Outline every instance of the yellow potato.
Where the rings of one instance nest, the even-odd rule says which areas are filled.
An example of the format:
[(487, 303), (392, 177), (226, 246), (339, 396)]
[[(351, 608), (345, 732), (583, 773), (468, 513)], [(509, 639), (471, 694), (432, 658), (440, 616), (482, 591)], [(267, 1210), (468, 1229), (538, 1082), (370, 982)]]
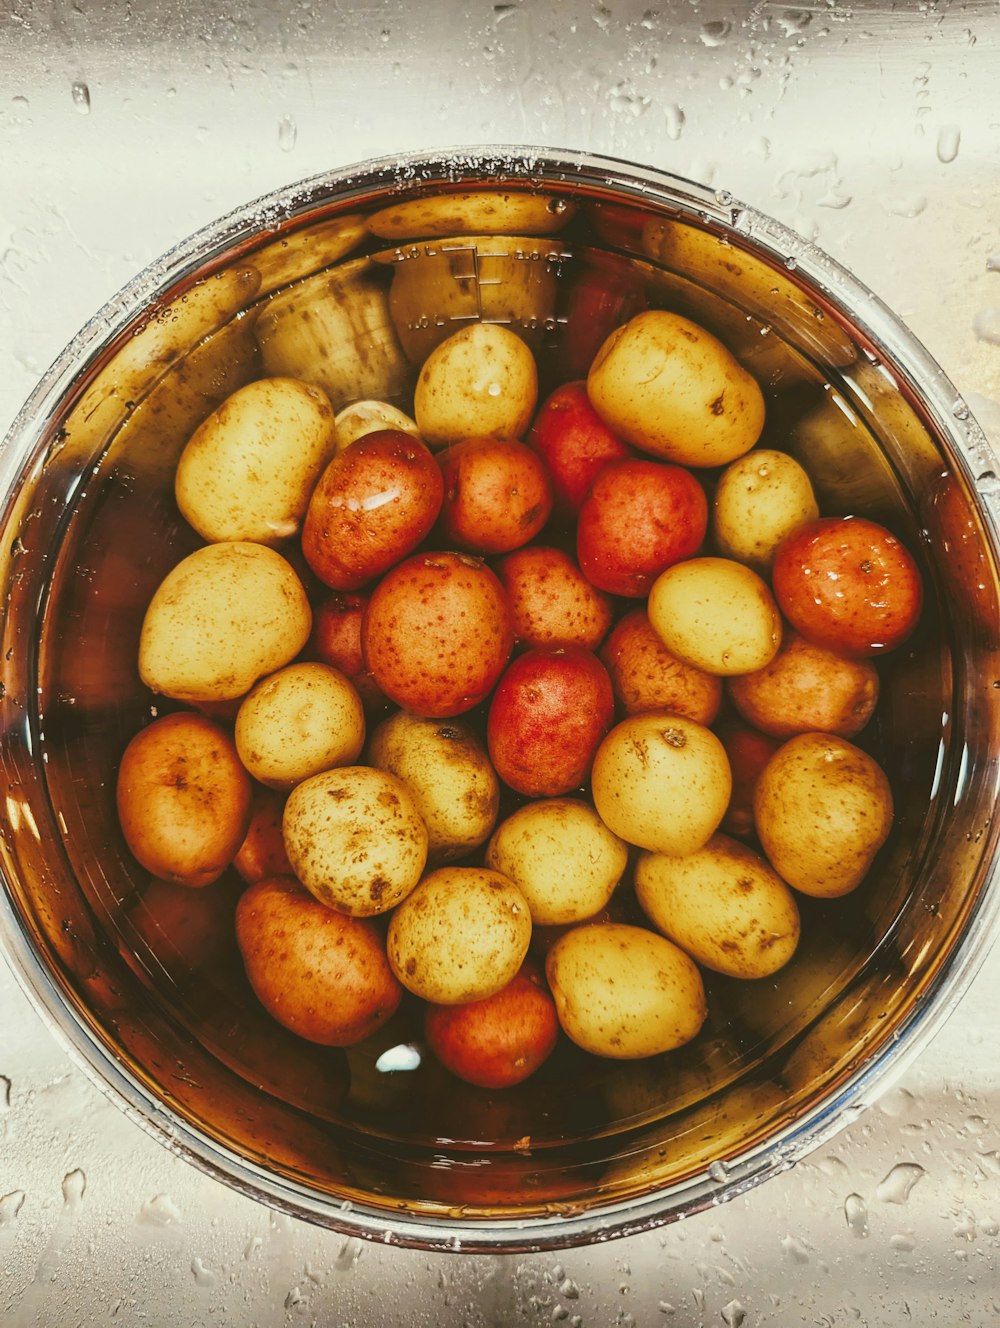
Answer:
[(643, 928), (619, 924), (590, 924), (574, 928), (554, 942), (546, 958), (546, 972), (561, 1026), (568, 1036), (585, 1050), (604, 1057), (630, 1059), (654, 1055), (682, 1046), (699, 1032), (707, 1013), (703, 983), (695, 963), (668, 939)]
[(663, 310), (647, 310), (613, 332), (602, 345), (591, 366), (586, 383), (589, 397), (596, 411), (617, 435), (640, 450), (675, 463), (696, 467), (722, 466), (747, 452), (756, 443), (764, 423), (764, 400), (757, 382), (716, 337), (690, 320)]
[(320, 389), (290, 378), (267, 378), (251, 382), (227, 398), (195, 431), (182, 452), (175, 475), (175, 496), (182, 515), (206, 541), (244, 540), (276, 545), (299, 531), (314, 486), (337, 446), (333, 408)]
[(428, 861), (436, 865), (461, 857), (484, 842), (494, 827), (499, 807), (499, 780), (481, 743), (469, 727), (457, 721), (428, 719), (401, 710), (381, 723), (370, 738), (368, 762), (401, 778), (412, 794), (429, 833)]
[(341, 913), (359, 918), (389, 912), (414, 889), (423, 871), (427, 853), (427, 832), (410, 792), (402, 782), (390, 774), (364, 766), (347, 766), (317, 774), (299, 783), (290, 793), (283, 812), (282, 827), (286, 852), (296, 877), (320, 902)]
[(759, 840), (772, 866), (788, 884), (805, 894), (826, 899), (847, 894), (862, 882), (892, 826), (893, 800), (888, 778), (872, 757), (844, 739), (823, 732), (796, 735), (774, 753), (760, 775), (754, 797), (754, 817)]
[(716, 833), (701, 850), (682, 856), (642, 853), (637, 861), (635, 875), (636, 898), (645, 913), (659, 930), (700, 964), (729, 976), (752, 979), (770, 975), (787, 963), (796, 949), (800, 929), (798, 909), (793, 894), (771, 867), (754, 850), (724, 835)]
[(763, 668), (773, 659), (781, 644), (782, 626), (779, 609), (767, 584), (751, 568), (728, 558), (700, 557), (674, 564), (659, 575), (651, 588), (647, 608), (650, 623), (668, 650), (685, 662), (717, 676), (737, 675)]
[(538, 389), (537, 372), (533, 355), (522, 339), (500, 324), (472, 323), (443, 341), (427, 358), (419, 374), (414, 397), (414, 413), (419, 432), (429, 447), (440, 447), (471, 437), (507, 439), (519, 439), (526, 432), (536, 405)]
[(257, 543), (229, 542), (207, 545), (182, 560), (161, 582), (148, 606), (141, 629), (138, 662), (141, 679), (153, 691), (188, 701), (230, 700), (244, 695), (262, 676), (286, 665), (304, 646), (311, 631), (311, 608), (301, 583), (289, 563), (275, 551)]
[(403, 240), (429, 235), (448, 236), (470, 233), (544, 235), (562, 228), (574, 216), (575, 204), (570, 200), (531, 191), (463, 191), (409, 199), (385, 207), (368, 218), (368, 227), (373, 234), (386, 239)]
[(486, 865), (513, 879), (528, 901), (533, 924), (554, 925), (578, 922), (594, 916), (607, 904), (628, 863), (627, 846), (609, 830), (589, 804), (573, 798), (551, 798), (529, 802), (506, 819), (494, 833), (486, 853)]
[(796, 460), (786, 453), (772, 449), (755, 449), (729, 465), (720, 478), (713, 502), (713, 533), (720, 552), (727, 557), (760, 569), (770, 568), (778, 544), (797, 527), (820, 514), (808, 474)]
[(667, 712), (647, 712), (629, 717), (610, 730), (597, 750), (591, 773), (593, 801), (599, 815), (612, 832), (624, 841), (654, 852), (682, 854), (699, 850), (716, 830), (728, 806), (732, 784), (729, 762), (722, 744), (711, 730), (693, 721)]
[(287, 665), (258, 683), (241, 703), (236, 719), (234, 737), (241, 761), (254, 778), (271, 788), (286, 790), (304, 779), (329, 769), (353, 763), (361, 753), (365, 737), (365, 712), (357, 691), (339, 670), (323, 663), (307, 662)]
[(466, 867), (443, 867), (429, 873), (391, 917), (387, 941), (388, 960), (399, 981), (413, 993), (435, 1004), (449, 1005), (487, 998), (512, 981), (526, 956), (531, 934), (531, 921), (527, 901), (512, 881), (494, 870)]
[(400, 410), (389, 403), (371, 400), (355, 402), (343, 408), (335, 417), (337, 441), (336, 448), (338, 453), (359, 438), (374, 432), (388, 429), (397, 430), (419, 438), (419, 432), (414, 421)]

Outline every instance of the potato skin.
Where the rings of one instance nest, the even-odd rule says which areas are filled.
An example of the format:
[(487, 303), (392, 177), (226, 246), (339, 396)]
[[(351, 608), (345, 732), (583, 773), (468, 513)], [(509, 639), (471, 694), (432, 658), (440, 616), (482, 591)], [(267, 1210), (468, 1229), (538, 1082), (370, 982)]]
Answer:
[(533, 545), (514, 551), (498, 561), (496, 571), (510, 603), (515, 639), (529, 646), (553, 646), (576, 645), (595, 651), (612, 624), (613, 612), (611, 599), (587, 581), (573, 559), (562, 550), (546, 545)]
[(333, 911), (317, 901), (290, 877), (270, 877), (254, 883), (241, 897), (236, 912), (237, 940), (251, 985), (262, 1005), (279, 1023), (305, 1039), (326, 1046), (350, 1046), (370, 1036), (392, 1016), (401, 1000), (402, 990), (389, 968), (380, 934), (373, 923)]
[(587, 393), (598, 414), (619, 437), (639, 450), (671, 462), (696, 467), (712, 467), (727, 464), (748, 451), (758, 440), (764, 421), (764, 400), (757, 382), (711, 333), (681, 316), (662, 310), (647, 310), (613, 332), (599, 349), (587, 376)]
[(579, 1046), (596, 1055), (618, 1059), (642, 1058), (677, 1048), (697, 1035), (707, 1015), (704, 987), (697, 967), (685, 953), (663, 936), (637, 926), (595, 923), (573, 928), (554, 943), (546, 957), (546, 974), (563, 1031)]
[(645, 914), (661, 932), (703, 966), (732, 977), (750, 979), (769, 976), (788, 962), (796, 948), (800, 930), (799, 913), (793, 894), (767, 862), (747, 846), (722, 834), (715, 834), (701, 850), (682, 856), (642, 853), (637, 860), (635, 872), (636, 897)]
[(387, 938), (387, 954), (393, 970), (400, 982), (417, 996), (438, 1005), (453, 1005), (489, 997), (512, 981), (527, 954), (532, 926), (527, 902), (511, 880), (486, 868), (442, 867), (430, 872), (392, 915)]
[(760, 773), (754, 796), (754, 819), (761, 846), (775, 870), (791, 887), (813, 897), (830, 898), (846, 895), (861, 883), (892, 827), (893, 801), (888, 778), (872, 757), (844, 739), (829, 734), (809, 733), (795, 736), (782, 745)]
[(529, 448), (515, 439), (469, 438), (452, 445), (437, 455), (445, 487), (439, 522), (441, 543), (482, 555), (501, 555), (526, 544), (544, 528), (552, 509), (552, 486), (540, 458)]
[(304, 646), (311, 631), (311, 609), (302, 584), (289, 563), (278, 552), (257, 543), (227, 542), (208, 545), (190, 554), (168, 573), (152, 596), (141, 627), (138, 662), (141, 679), (151, 690), (190, 702), (227, 701), (243, 696), (259, 678), (287, 664)]
[(250, 819), (245, 838), (233, 859), (232, 866), (247, 885), (271, 876), (292, 876), (293, 872), (285, 850), (281, 824), (286, 795), (276, 790), (260, 786), (253, 789)]
[(538, 387), (537, 372), (532, 352), (519, 336), (499, 324), (474, 322), (445, 339), (428, 355), (420, 371), (414, 394), (414, 417), (421, 435), (432, 449), (474, 437), (520, 439), (529, 426), (537, 400)]
[(188, 712), (175, 712), (154, 721), (132, 738), (125, 750), (118, 771), (116, 794), (119, 822), (128, 847), (143, 867), (160, 879), (185, 886), (202, 887), (216, 880), (232, 861), (244, 840), (251, 816), (251, 784), (229, 736), (208, 718)]
[(665, 710), (682, 715), (704, 725), (711, 725), (720, 709), (723, 687), (720, 678), (679, 659), (669, 651), (651, 625), (644, 608), (636, 608), (622, 617), (611, 631), (599, 653), (610, 675), (615, 695), (628, 715), (654, 710)]
[(574, 380), (555, 389), (540, 408), (525, 440), (541, 457), (551, 478), (555, 510), (560, 517), (574, 518), (597, 475), (606, 464), (633, 455), (630, 449), (610, 431), (597, 414), (587, 396), (585, 380)]
[(330, 588), (345, 591), (359, 590), (411, 552), (430, 533), (441, 507), (444, 491), (441, 473), (423, 441), (400, 430), (386, 429), (366, 434), (339, 453), (326, 467), (310, 498), (302, 533), (302, 551), (314, 574)]
[(819, 511), (808, 474), (792, 456), (778, 450), (755, 448), (731, 464), (723, 473), (716, 488), (713, 501), (712, 528), (717, 547), (722, 555), (746, 563), (759, 571), (766, 571), (771, 566), (776, 548), (787, 535), (804, 523), (817, 517)]

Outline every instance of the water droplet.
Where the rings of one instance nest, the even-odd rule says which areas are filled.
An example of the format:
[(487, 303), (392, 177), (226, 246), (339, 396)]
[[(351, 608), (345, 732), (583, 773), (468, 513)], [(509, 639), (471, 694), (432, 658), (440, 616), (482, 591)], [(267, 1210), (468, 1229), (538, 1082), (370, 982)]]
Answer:
[(621, 82), (607, 94), (612, 111), (619, 114), (628, 114), (636, 118), (642, 115), (648, 110), (652, 100), (650, 96), (638, 93), (630, 83)]
[(728, 190), (720, 189), (715, 192), (715, 201), (721, 207), (729, 207), (733, 201), (733, 196)]
[(143, 1204), (139, 1214), (138, 1221), (145, 1225), (162, 1228), (181, 1221), (181, 1212), (168, 1194), (159, 1193)]
[(283, 1302), (285, 1310), (291, 1310), (301, 1305), (306, 1302), (298, 1286), (294, 1286), (287, 1294)]
[(243, 1251), (243, 1259), (248, 1262), (258, 1256), (262, 1248), (263, 1244), (262, 1238), (258, 1236), (254, 1236), (248, 1242)]
[(16, 1219), (26, 1199), (26, 1193), (22, 1190), (16, 1190), (0, 1197), (0, 1229), (13, 1223)]
[(77, 1168), (67, 1173), (64, 1177), (62, 1184), (62, 1190), (64, 1203), (68, 1209), (75, 1210), (81, 1202), (86, 1189), (86, 1176), (82, 1169)]
[(968, 420), (970, 416), (969, 408), (962, 398), (957, 398), (952, 406), (952, 412), (953, 416), (956, 420), (963, 421)]
[(667, 106), (664, 112), (667, 136), (672, 141), (677, 141), (681, 136), (686, 120), (685, 113), (680, 105), (673, 103)]
[(860, 1239), (868, 1237), (869, 1232), (867, 1207), (862, 1197), (856, 1193), (850, 1193), (844, 1201), (844, 1211), (846, 1222), (853, 1236)]
[(884, 206), (890, 214), (905, 218), (914, 218), (922, 214), (927, 206), (927, 199), (924, 194), (917, 192), (904, 192), (897, 194), (889, 195), (884, 200)]
[(1000, 252), (988, 256), (986, 263), (986, 270), (992, 272), (1000, 272)]
[(216, 1283), (216, 1275), (204, 1262), (200, 1257), (196, 1256), (191, 1261), (191, 1271), (197, 1285), (204, 1288), (213, 1287)]
[(978, 311), (974, 318), (973, 327), (976, 337), (980, 340), (993, 345), (1000, 345), (1000, 307), (990, 307), (985, 309)]
[(848, 207), (853, 201), (853, 195), (844, 192), (836, 187), (830, 187), (822, 196), (817, 199), (817, 206), (833, 210), (842, 210)]
[(724, 1162), (720, 1160), (716, 1160), (709, 1165), (707, 1170), (710, 1178), (715, 1181), (720, 1183), (725, 1181), (728, 1176), (727, 1168)]
[(739, 1300), (733, 1299), (722, 1308), (721, 1317), (728, 1328), (741, 1328), (746, 1318), (746, 1311)]
[(297, 126), (295, 120), (289, 116), (283, 116), (278, 122), (278, 141), (279, 149), (284, 152), (290, 152), (294, 149), (297, 138)]
[(362, 1254), (362, 1242), (356, 1237), (349, 1237), (342, 1245), (336, 1258), (334, 1266), (339, 1271), (351, 1271), (356, 1265)]
[(658, 1303), (658, 1311), (662, 1314), (671, 1316), (675, 1314), (675, 1307), (670, 1303), (664, 1300), (660, 1300)]
[(797, 259), (793, 256), (787, 256), (784, 261), (784, 265), (788, 270), (793, 271), (797, 268)]
[(911, 1236), (901, 1233), (896, 1233), (890, 1237), (889, 1245), (893, 1250), (906, 1253), (912, 1251), (915, 1246), (915, 1241)]
[(486, 392), (488, 396), (492, 398), (499, 397), (502, 391), (501, 384), (497, 382), (492, 382), (487, 387)]
[[(0, 1075), (0, 1113), (5, 1113), (10, 1109), (12, 1084), (10, 1078), (5, 1075)], [(0, 692), (0, 697), (4, 694)]]
[(809, 1251), (803, 1242), (795, 1236), (787, 1235), (781, 1241), (782, 1249), (786, 1256), (796, 1263), (803, 1264), (810, 1261)]
[(712, 48), (723, 45), (731, 32), (732, 26), (731, 22), (726, 20), (709, 21), (703, 25), (699, 35), (702, 43), (706, 46)]
[(85, 115), (89, 114), (91, 109), (91, 97), (89, 88), (86, 82), (76, 81), (71, 86), (71, 98), (78, 113)]
[(915, 1163), (901, 1163), (894, 1165), (877, 1187), (876, 1198), (881, 1202), (901, 1204), (906, 1202), (913, 1187), (926, 1174), (923, 1167)]
[(961, 133), (960, 128), (952, 123), (941, 127), (938, 134), (936, 150), (938, 159), (942, 164), (949, 164), (957, 158), (959, 152)]

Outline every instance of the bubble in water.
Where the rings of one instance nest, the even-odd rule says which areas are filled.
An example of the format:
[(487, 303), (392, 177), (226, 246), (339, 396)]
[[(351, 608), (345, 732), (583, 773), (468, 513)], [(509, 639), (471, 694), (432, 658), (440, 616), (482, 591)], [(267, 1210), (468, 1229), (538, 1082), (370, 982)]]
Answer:
[(851, 1232), (856, 1238), (863, 1239), (869, 1235), (868, 1212), (864, 1199), (858, 1193), (850, 1193), (844, 1201), (844, 1213), (847, 1224)]
[(63, 1177), (62, 1190), (64, 1202), (67, 1208), (74, 1210), (78, 1207), (86, 1190), (86, 1176), (82, 1169), (77, 1168), (69, 1172)]
[(702, 43), (706, 46), (712, 48), (723, 45), (731, 32), (732, 24), (728, 20), (709, 21), (703, 25), (699, 35)]
[(961, 135), (960, 128), (952, 123), (941, 127), (938, 134), (936, 149), (938, 160), (944, 164), (949, 164), (957, 158), (959, 151)]
[(13, 1223), (16, 1219), (26, 1199), (26, 1193), (22, 1190), (16, 1190), (0, 1197), (0, 1229)]
[(901, 1163), (894, 1165), (877, 1187), (876, 1198), (881, 1202), (901, 1204), (906, 1202), (912, 1189), (926, 1173), (923, 1167), (915, 1163)]
[(294, 149), (297, 138), (297, 126), (295, 120), (289, 116), (284, 116), (279, 120), (278, 129), (278, 141), (279, 149), (284, 152), (289, 152)]
[(746, 1311), (739, 1300), (733, 1299), (722, 1308), (721, 1317), (728, 1328), (741, 1328), (746, 1318)]
[(973, 329), (978, 339), (993, 345), (1000, 345), (1000, 307), (991, 307), (978, 311), (973, 320)]
[(681, 136), (686, 120), (685, 114), (680, 105), (674, 103), (667, 106), (664, 113), (668, 138), (672, 141), (677, 141)]
[(89, 88), (86, 82), (76, 80), (71, 87), (71, 94), (74, 105), (79, 113), (85, 115), (90, 113), (91, 105), (91, 97)]

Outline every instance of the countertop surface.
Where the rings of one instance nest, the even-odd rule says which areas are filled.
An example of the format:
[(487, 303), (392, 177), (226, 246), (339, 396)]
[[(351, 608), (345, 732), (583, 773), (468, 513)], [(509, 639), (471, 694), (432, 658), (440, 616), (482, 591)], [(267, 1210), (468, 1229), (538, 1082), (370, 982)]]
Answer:
[[(892, 306), (945, 369), (995, 445), (1000, 446), (1000, 6), (995, 2), (732, 4), (644, 0), (488, 3), (249, 3), (231, 10), (177, 0), (71, 4), (56, 0), (6, 0), (0, 14), (0, 424), (4, 430), (52, 358), (92, 314), (143, 265), (215, 217), (284, 183), (374, 156), (464, 144), (517, 143), (611, 154), (724, 188), (816, 241)], [(0, 963), (0, 1323), (15, 1325), (157, 1324), (488, 1325), (811, 1325), (1000, 1323), (1000, 952), (995, 947), (945, 1026), (866, 1112), (793, 1169), (730, 1203), (651, 1233), (552, 1255), (430, 1255), (358, 1242), (273, 1213), (202, 1174), (147, 1136), (78, 1071)]]

